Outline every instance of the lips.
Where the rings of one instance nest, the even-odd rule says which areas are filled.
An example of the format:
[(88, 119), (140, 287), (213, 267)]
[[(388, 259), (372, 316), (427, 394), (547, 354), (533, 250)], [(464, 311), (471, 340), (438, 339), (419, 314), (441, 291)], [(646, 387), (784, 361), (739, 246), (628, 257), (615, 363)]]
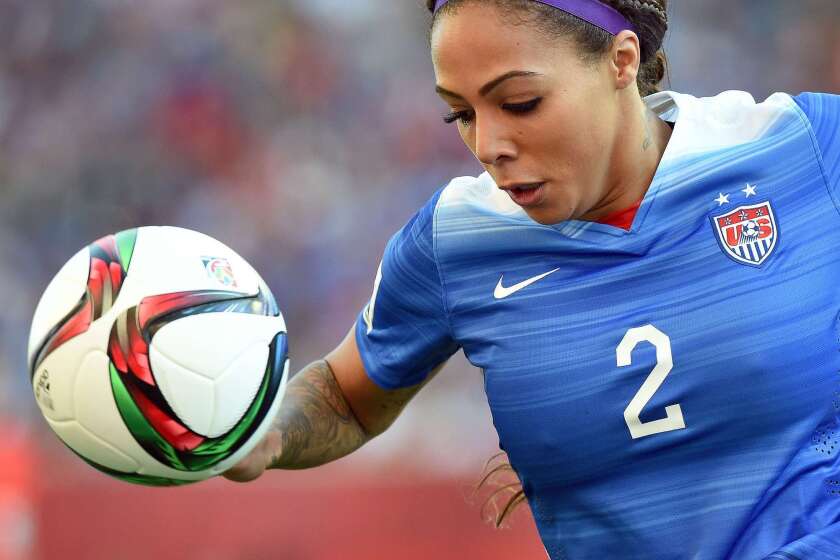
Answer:
[(539, 205), (542, 201), (544, 197), (545, 183), (517, 183), (519, 184), (501, 185), (499, 188), (507, 192), (513, 201), (517, 204), (523, 207), (529, 207)]

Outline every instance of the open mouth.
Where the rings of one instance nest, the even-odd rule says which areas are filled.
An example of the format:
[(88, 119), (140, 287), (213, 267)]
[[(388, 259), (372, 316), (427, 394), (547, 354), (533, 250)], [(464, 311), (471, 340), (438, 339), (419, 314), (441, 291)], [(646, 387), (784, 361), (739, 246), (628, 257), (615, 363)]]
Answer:
[(535, 206), (541, 203), (544, 197), (544, 187), (545, 183), (536, 183), (525, 185), (519, 185), (505, 190), (516, 204), (524, 207)]

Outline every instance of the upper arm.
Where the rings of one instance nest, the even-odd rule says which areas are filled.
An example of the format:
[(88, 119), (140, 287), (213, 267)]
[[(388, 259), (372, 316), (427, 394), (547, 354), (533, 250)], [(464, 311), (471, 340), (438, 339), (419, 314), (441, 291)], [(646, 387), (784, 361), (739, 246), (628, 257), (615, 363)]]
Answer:
[(458, 350), (459, 346), (451, 331), (443, 282), (434, 248), (434, 217), (436, 206), (442, 191), (438, 191), (422, 209), (388, 241), (376, 278), (372, 297), (358, 317), (355, 332), (356, 344), (365, 370), (372, 381), (382, 388), (391, 390), (412, 387), (420, 384), (442, 363)]
[(393, 423), (405, 406), (424, 385), (429, 382), (444, 364), (440, 364), (423, 382), (412, 386), (390, 390), (381, 387), (372, 381), (365, 370), (356, 341), (354, 326), (340, 344), (325, 358), (346, 400), (360, 424), (370, 436), (376, 436), (383, 432)]
[(812, 127), (825, 169), (829, 187), (837, 192), (840, 188), (840, 95), (817, 93), (804, 93), (793, 98), (797, 104), (804, 113)]
[(405, 405), (459, 348), (451, 335), (442, 282), (434, 252), (433, 224), (435, 208), (440, 194), (440, 190), (388, 243), (376, 278), (372, 297), (360, 314), (354, 327), (327, 359), (358, 420), (374, 436), (390, 425)]

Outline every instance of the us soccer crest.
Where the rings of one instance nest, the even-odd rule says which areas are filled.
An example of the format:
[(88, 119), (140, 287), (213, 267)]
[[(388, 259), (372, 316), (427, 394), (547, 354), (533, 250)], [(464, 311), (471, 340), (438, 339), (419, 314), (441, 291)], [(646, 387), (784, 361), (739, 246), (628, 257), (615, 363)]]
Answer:
[(214, 257), (202, 257), (202, 261), (209, 276), (213, 279), (225, 286), (230, 287), (237, 287), (236, 281), (230, 264), (227, 259)]
[(773, 211), (769, 201), (757, 204), (740, 206), (724, 214), (715, 216), (711, 218), (720, 245), (724, 253), (738, 263), (757, 267), (764, 263), (774, 250), (776, 246), (779, 232)]

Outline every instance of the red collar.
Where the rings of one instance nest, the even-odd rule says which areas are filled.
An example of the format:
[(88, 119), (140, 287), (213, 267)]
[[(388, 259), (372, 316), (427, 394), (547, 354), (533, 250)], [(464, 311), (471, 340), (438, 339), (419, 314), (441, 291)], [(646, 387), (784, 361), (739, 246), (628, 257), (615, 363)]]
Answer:
[(610, 214), (596, 221), (596, 222), (610, 225), (624, 229), (629, 231), (642, 201), (642, 199), (630, 207)]

